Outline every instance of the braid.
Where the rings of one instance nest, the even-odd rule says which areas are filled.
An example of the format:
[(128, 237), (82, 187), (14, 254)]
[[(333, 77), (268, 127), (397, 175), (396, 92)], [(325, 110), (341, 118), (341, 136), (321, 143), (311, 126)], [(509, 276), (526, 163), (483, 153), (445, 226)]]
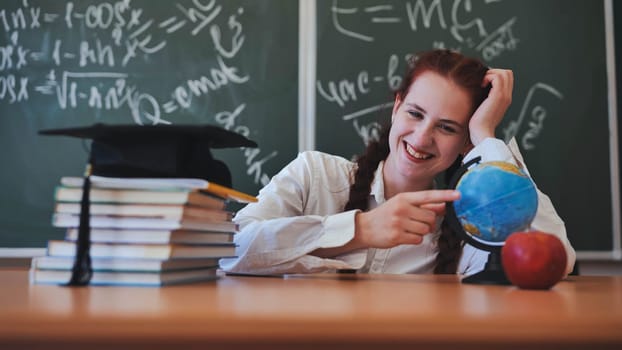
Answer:
[[(450, 227), (447, 220), (443, 220), (441, 227), (441, 233), (438, 239), (437, 244), (439, 250), (436, 259), (436, 265), (434, 271), (435, 274), (454, 274), (457, 272), (458, 262), (461, 255), (464, 243), (461, 237), (452, 229)], [(445, 171), (445, 184), (449, 184), (451, 178), (461, 165), (462, 157), (460, 157)]]
[(371, 191), (371, 184), (374, 178), (374, 175), (380, 162), (388, 157), (389, 149), (388, 138), (390, 129), (389, 125), (382, 128), (379, 140), (369, 142), (365, 152), (356, 159), (357, 167), (354, 176), (354, 181), (350, 188), (349, 199), (345, 206), (345, 210), (359, 209), (365, 211), (369, 209), (369, 195)]
[(463, 243), (462, 239), (458, 237), (457, 233), (450, 228), (446, 220), (443, 220), (441, 227), (441, 233), (438, 239), (437, 243), (439, 251), (436, 257), (436, 265), (434, 271), (435, 274), (456, 274), (457, 272), (458, 262), (462, 252)]

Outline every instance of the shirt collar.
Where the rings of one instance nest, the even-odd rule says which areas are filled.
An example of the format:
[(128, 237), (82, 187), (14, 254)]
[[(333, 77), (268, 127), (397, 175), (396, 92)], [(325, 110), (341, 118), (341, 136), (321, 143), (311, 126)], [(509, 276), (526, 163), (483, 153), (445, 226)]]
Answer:
[[(375, 201), (377, 205), (384, 203), (386, 200), (384, 190), (384, 186), (383, 171), (384, 161), (381, 161), (378, 166), (375, 172), (373, 182), (372, 180), (370, 195)], [(370, 209), (372, 208), (370, 205)]]

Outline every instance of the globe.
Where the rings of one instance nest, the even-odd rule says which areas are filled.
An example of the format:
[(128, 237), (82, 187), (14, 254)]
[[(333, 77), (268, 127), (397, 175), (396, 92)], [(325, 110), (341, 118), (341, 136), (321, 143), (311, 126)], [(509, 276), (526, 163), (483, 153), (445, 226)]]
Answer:
[(537, 209), (537, 193), (533, 183), (526, 173), (514, 164), (505, 162), (486, 162), (475, 165), (468, 169), (456, 183), (455, 187), (461, 194), (461, 198), (453, 203), (453, 208), (456, 216), (465, 233), (474, 240), (477, 246), (502, 246), (505, 240), (511, 233), (527, 229), (535, 216)]

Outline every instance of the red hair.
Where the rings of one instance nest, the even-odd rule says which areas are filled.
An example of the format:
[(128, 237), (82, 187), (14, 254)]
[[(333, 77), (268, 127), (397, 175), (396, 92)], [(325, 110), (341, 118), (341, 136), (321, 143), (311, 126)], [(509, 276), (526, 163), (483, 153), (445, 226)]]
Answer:
[(434, 50), (421, 53), (414, 56), (409, 60), (407, 70), (403, 77), (401, 84), (394, 93), (396, 97), (403, 101), (407, 94), (412, 84), (421, 73), (432, 71), (450, 80), (467, 91), (471, 98), (472, 104), (471, 115), (488, 95), (489, 88), (480, 86), (488, 68), (479, 60), (465, 56), (455, 51), (441, 49), (443, 50)]
[[(434, 50), (421, 53), (409, 60), (408, 68), (402, 79), (400, 86), (394, 91), (395, 97), (403, 101), (409, 91), (411, 85), (421, 73), (432, 71), (451, 80), (457, 85), (465, 89), (470, 96), (472, 102), (471, 115), (488, 95), (489, 88), (482, 87), (481, 84), (488, 68), (477, 59), (467, 57), (457, 52), (443, 49), (444, 50)], [(386, 159), (390, 151), (388, 141), (390, 126), (385, 126), (382, 131), (379, 140), (370, 142), (367, 146), (366, 151), (356, 159), (357, 166), (354, 176), (354, 181), (350, 188), (349, 199), (343, 210), (359, 209), (365, 211), (369, 209), (369, 196), (375, 172), (380, 162)], [(444, 220), (441, 228), (442, 232), (437, 242), (438, 250), (434, 272), (438, 274), (450, 273), (455, 274), (460, 256), (462, 252), (463, 241), (449, 226)], [(460, 165), (460, 157), (446, 172), (445, 176), (446, 180), (451, 177), (453, 171)]]

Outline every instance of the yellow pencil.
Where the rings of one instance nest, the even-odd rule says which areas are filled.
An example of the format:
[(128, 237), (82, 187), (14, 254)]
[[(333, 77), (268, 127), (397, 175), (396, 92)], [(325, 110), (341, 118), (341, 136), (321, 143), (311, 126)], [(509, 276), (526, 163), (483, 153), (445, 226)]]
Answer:
[(208, 183), (205, 190), (221, 197), (233, 199), (239, 202), (249, 203), (258, 201), (256, 197), (234, 190), (230, 188), (213, 183)]

